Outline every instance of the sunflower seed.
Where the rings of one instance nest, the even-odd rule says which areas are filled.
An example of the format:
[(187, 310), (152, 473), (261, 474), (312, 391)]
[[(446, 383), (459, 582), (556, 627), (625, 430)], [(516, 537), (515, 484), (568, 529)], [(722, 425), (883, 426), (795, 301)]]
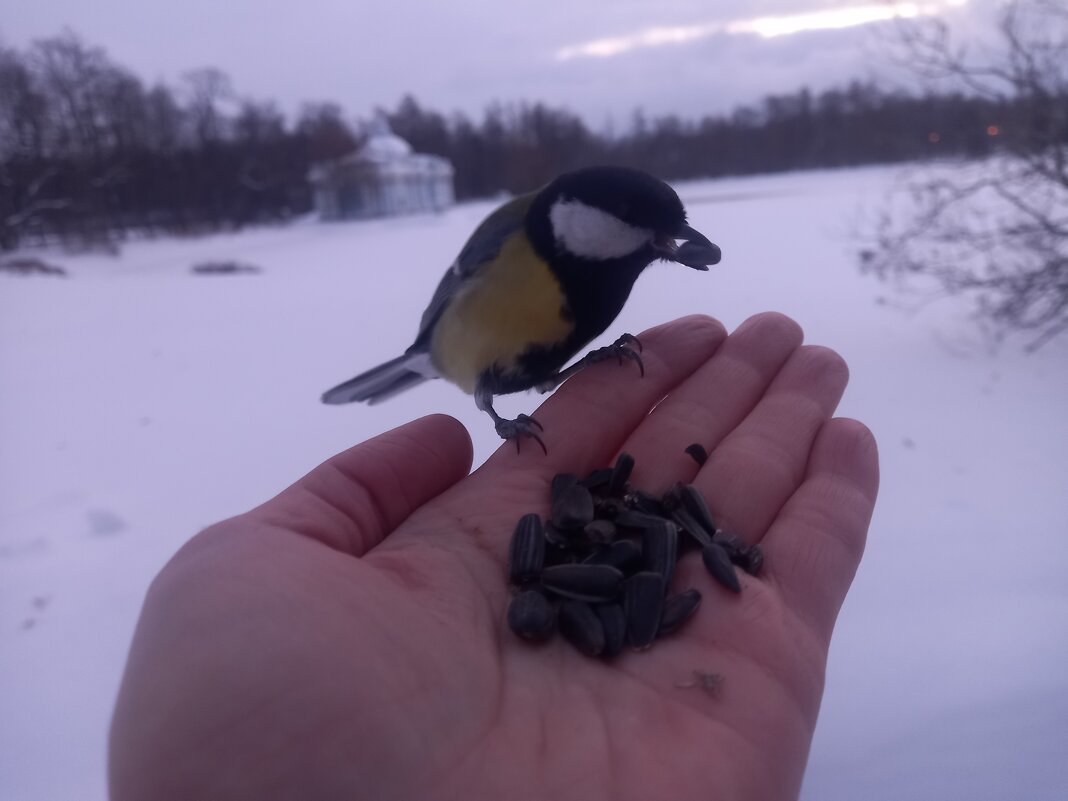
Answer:
[(665, 588), (669, 586), (677, 559), (678, 537), (678, 527), (672, 522), (665, 520), (658, 520), (657, 525), (646, 528), (642, 536), (642, 550), (644, 570), (655, 572), (662, 576)]
[(635, 464), (634, 458), (629, 454), (623, 451), (618, 458), (613, 469), (608, 488), (608, 494), (612, 497), (623, 497), (627, 484)]
[(560, 496), (552, 505), (552, 522), (561, 529), (580, 529), (593, 520), (594, 515), (593, 500), (588, 489), (580, 484), (574, 484), (561, 492)]
[(556, 614), (551, 604), (543, 594), (535, 590), (529, 590), (519, 594), (511, 601), (507, 616), (509, 626), (514, 633), (525, 639), (536, 641), (544, 640), (552, 635), (556, 624)]
[(663, 636), (671, 633), (677, 629), (695, 613), (701, 602), (702, 595), (695, 589), (690, 588), (667, 599), (664, 603), (657, 636)]
[(640, 512), (630, 509), (624, 509), (615, 517), (613, 521), (618, 528), (623, 528), (635, 532), (641, 532), (648, 528), (658, 526), (664, 522), (661, 516)]
[(743, 549), (737, 557), (732, 557), (732, 561), (743, 570), (747, 573), (754, 576), (758, 575), (763, 565), (764, 558), (762, 550), (759, 545), (754, 544)]
[(664, 598), (664, 581), (659, 573), (644, 571), (635, 574), (623, 583), (623, 607), (627, 624), (628, 641), (635, 650), (643, 650), (651, 645), (659, 628)]
[(623, 578), (622, 572), (614, 567), (602, 564), (562, 564), (543, 569), (541, 576), (541, 585), (547, 590), (557, 595), (579, 601), (602, 602), (614, 600), (619, 594)]
[(641, 513), (658, 516), (664, 516), (666, 510), (659, 499), (641, 490), (633, 490), (624, 495), (624, 502), (627, 507)]
[(616, 568), (625, 573), (639, 564), (641, 560), (641, 549), (633, 540), (623, 539), (614, 542), (607, 546), (596, 550), (583, 560), (583, 564), (596, 565), (608, 565)]
[(660, 500), (660, 503), (665, 512), (670, 513), (681, 507), (681, 494), (683, 485), (679, 482), (676, 482), (664, 493)]
[(702, 526), (710, 537), (717, 529), (710, 511), (700, 492), (692, 485), (686, 485), (681, 488), (681, 500), (683, 508)]
[(741, 589), (735, 569), (725, 549), (716, 543), (712, 543), (703, 549), (702, 554), (703, 561), (709, 573), (721, 584), (735, 593), (739, 593)]
[(548, 544), (558, 549), (568, 549), (572, 547), (573, 543), (570, 534), (566, 531), (549, 522), (544, 525), (544, 535)]
[[(759, 546), (750, 546), (724, 530), (717, 530), (707, 503), (695, 487), (677, 482), (660, 497), (629, 487), (635, 464), (631, 455), (621, 452), (613, 467), (595, 470), (582, 479), (571, 473), (558, 473), (551, 481), (551, 514), (546, 521), (532, 513), (519, 520), (509, 546), (509, 577), (520, 590), (508, 608), (508, 625), (520, 637), (530, 640), (545, 640), (558, 628), (582, 653), (612, 658), (627, 642), (636, 650), (644, 650), (658, 637), (677, 631), (699, 608), (702, 593), (690, 588), (666, 599), (681, 548), (694, 543), (701, 547), (703, 563), (715, 580), (737, 594), (741, 589), (739, 568), (755, 576), (761, 569), (764, 557)], [(700, 466), (709, 457), (703, 447), (696, 443), (685, 450)], [(717, 681), (717, 674), (694, 672), (694, 676)], [(686, 535), (680, 547), (680, 531)]]
[(699, 466), (703, 466), (706, 462), (708, 458), (708, 454), (705, 448), (700, 443), (695, 443), (690, 445), (685, 449), (685, 453), (691, 456)]
[(599, 656), (605, 649), (606, 642), (605, 633), (600, 618), (588, 604), (575, 601), (565, 601), (561, 606), (559, 612), (559, 628), (564, 637), (579, 650), (588, 656)]
[(509, 577), (514, 584), (521, 585), (537, 580), (544, 566), (546, 541), (540, 517), (536, 514), (528, 514), (519, 519), (509, 546)]
[(721, 546), (733, 560), (746, 548), (745, 544), (736, 536), (728, 532), (721, 529), (716, 529), (712, 537), (713, 542)]
[(597, 544), (608, 544), (615, 540), (617, 533), (615, 525), (611, 521), (598, 519), (591, 522), (585, 526), (584, 532), (590, 543)]
[(553, 477), (551, 485), (551, 497), (552, 503), (556, 503), (565, 490), (578, 483), (580, 479), (576, 475), (568, 473), (560, 473)]
[(602, 625), (605, 639), (605, 645), (602, 655), (608, 658), (614, 657), (620, 653), (625, 643), (627, 626), (625, 613), (619, 604), (601, 604), (596, 607), (595, 611)]
[(603, 498), (599, 496), (594, 496), (593, 500), (594, 504), (595, 515), (602, 519), (613, 520), (625, 508), (624, 503), (621, 499), (615, 498)]
[(611, 468), (602, 468), (592, 472), (586, 478), (582, 479), (580, 483), (592, 492), (604, 494), (610, 484), (614, 470)]
[(671, 514), (673, 521), (702, 548), (711, 543), (712, 539), (709, 533), (683, 508), (679, 508), (674, 510)]

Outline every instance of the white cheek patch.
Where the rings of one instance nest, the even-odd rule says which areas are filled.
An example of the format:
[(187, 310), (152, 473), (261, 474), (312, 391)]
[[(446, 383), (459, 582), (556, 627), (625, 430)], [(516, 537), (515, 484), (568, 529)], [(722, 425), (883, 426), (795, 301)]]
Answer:
[(548, 214), (557, 243), (573, 255), (590, 260), (603, 260), (621, 257), (632, 253), (650, 242), (653, 236), (652, 230), (632, 226), (611, 214), (573, 199), (561, 199), (554, 202)]

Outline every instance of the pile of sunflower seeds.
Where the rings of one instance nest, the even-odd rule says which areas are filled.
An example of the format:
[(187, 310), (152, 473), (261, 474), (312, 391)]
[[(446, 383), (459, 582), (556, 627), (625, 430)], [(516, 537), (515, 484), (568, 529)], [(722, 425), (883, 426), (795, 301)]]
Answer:
[[(735, 567), (757, 576), (764, 561), (759, 545), (748, 546), (716, 525), (705, 502), (695, 486), (677, 484), (658, 498), (628, 485), (635, 460), (624, 452), (613, 467), (597, 470), (582, 479), (572, 474), (557, 474), (551, 483), (552, 512), (548, 521), (533, 513), (523, 516), (517, 523), (509, 548), (509, 580), (516, 592), (508, 610), (508, 625), (519, 637), (532, 641), (546, 641), (557, 631), (586, 656), (615, 657), (627, 645), (636, 650), (646, 650), (655, 640), (679, 629), (697, 611), (702, 595), (693, 587), (669, 595), (675, 564), (687, 549), (700, 548), (705, 567), (715, 580), (734, 593), (742, 591)], [(692, 445), (685, 450), (701, 465), (707, 456), (701, 445)]]

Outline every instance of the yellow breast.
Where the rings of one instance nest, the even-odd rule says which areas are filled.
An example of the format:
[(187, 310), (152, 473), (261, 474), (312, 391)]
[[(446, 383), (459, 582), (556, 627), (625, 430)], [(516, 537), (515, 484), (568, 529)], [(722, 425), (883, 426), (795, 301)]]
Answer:
[(513, 368), (519, 355), (533, 344), (550, 346), (562, 342), (574, 327), (564, 316), (565, 300), (560, 284), (547, 266), (530, 247), (525, 235), (516, 234), (506, 239), (497, 257), (482, 267), (450, 303), (436, 324), (431, 341), (431, 356), (436, 367), (442, 375), (469, 393), (473, 393), (480, 374), (494, 365), (503, 371)]

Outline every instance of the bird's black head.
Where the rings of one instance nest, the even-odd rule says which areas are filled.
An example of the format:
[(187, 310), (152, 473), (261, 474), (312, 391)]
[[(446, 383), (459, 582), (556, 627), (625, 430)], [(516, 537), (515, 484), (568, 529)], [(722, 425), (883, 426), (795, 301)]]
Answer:
[[(531, 207), (528, 218), (528, 232), (534, 245), (549, 262), (561, 258), (571, 261), (602, 263), (618, 262), (640, 270), (657, 258), (673, 260), (701, 270), (720, 261), (719, 249), (703, 236), (687, 225), (685, 209), (676, 192), (664, 182), (644, 172), (617, 166), (601, 166), (582, 169), (563, 174), (539, 191)], [(687, 241), (680, 246), (675, 241), (680, 239)]]

